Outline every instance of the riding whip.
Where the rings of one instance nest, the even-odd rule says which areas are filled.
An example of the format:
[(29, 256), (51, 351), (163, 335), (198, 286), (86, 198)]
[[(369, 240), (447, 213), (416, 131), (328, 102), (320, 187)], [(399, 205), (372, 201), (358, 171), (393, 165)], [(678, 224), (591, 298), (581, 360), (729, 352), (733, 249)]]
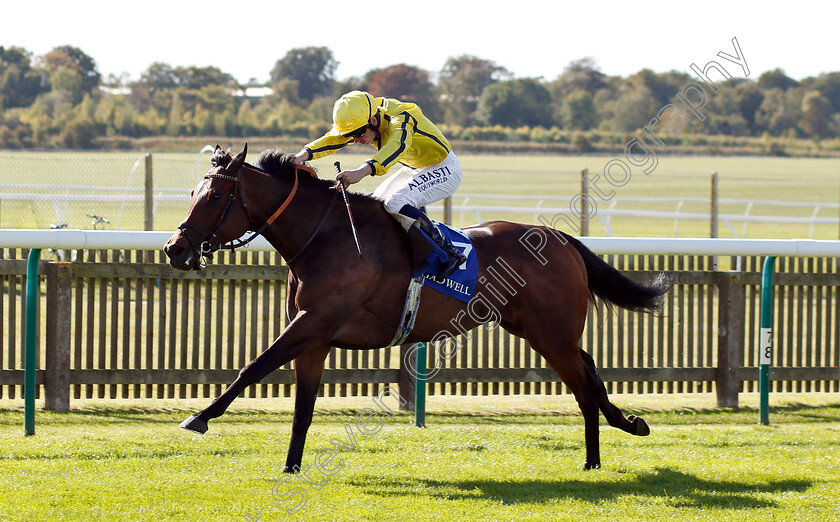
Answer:
[[(360, 243), (354, 221), (348, 198), (344, 184), (344, 180), (338, 180), (338, 184), (344, 200), (347, 210), (351, 225), (351, 227), (359, 255), (361, 258), (362, 254)], [(336, 169), (339, 174), (341, 172), (340, 161), (335, 161), (334, 165)]]

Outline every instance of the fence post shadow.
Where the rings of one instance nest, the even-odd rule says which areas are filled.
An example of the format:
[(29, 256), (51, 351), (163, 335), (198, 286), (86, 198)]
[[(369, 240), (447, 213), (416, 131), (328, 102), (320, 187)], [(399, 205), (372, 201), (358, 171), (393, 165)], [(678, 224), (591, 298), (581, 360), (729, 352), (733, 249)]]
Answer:
[[(414, 343), (400, 345), (399, 355), (400, 361), (398, 375), (398, 382), (399, 394), (406, 401), (400, 403), (399, 410), (413, 412), (415, 408), (416, 375), (408, 367), (416, 368), (416, 359), (417, 351), (412, 349)], [(406, 361), (407, 356), (411, 361)]]

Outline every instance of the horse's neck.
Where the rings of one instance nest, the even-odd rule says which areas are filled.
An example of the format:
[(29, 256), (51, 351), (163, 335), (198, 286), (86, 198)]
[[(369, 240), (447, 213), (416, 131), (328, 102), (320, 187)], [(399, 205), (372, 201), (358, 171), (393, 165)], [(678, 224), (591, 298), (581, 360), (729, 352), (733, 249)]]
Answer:
[[(306, 249), (312, 236), (323, 219), (330, 220), (326, 215), (334, 205), (335, 195), (318, 183), (308, 178), (309, 174), (305, 172), (297, 172), (298, 186), (284, 210), (262, 234), (286, 260), (295, 258)], [(258, 194), (255, 196), (271, 202), (261, 208), (259, 217), (251, 216), (255, 222), (265, 223), (289, 198), (294, 184), (294, 176), (279, 183), (281, 197), (273, 198), (266, 198), (267, 194)], [(322, 230), (327, 227), (328, 223), (324, 223)]]

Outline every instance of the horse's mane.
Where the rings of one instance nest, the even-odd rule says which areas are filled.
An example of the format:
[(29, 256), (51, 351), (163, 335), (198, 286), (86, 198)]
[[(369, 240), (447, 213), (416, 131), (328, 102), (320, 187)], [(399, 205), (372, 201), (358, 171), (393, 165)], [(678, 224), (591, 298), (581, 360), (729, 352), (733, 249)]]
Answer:
[[(268, 174), (275, 176), (287, 171), (293, 167), (293, 156), (283, 152), (281, 149), (272, 149), (261, 152), (253, 164), (249, 165)], [(233, 157), (229, 149), (225, 150), (217, 146), (210, 160), (212, 167), (223, 167), (227, 165), (232, 161)]]
[[(280, 149), (269, 149), (261, 152), (251, 166), (274, 177), (278, 177), (283, 174), (291, 171), (294, 166), (293, 159), (293, 155), (284, 152)], [(212, 167), (222, 167), (227, 165), (232, 161), (233, 157), (230, 152), (217, 146), (210, 160)], [(332, 179), (311, 178), (312, 182), (322, 185), (324, 188), (331, 189), (336, 186), (336, 181)], [(348, 192), (360, 197), (381, 203), (382, 202), (368, 194), (349, 191)], [(308, 175), (303, 178), (310, 178)]]
[[(293, 155), (284, 152), (280, 149), (271, 149), (262, 151), (254, 162), (253, 166), (273, 176), (277, 176), (288, 171), (293, 168)], [(338, 183), (333, 179), (329, 179), (313, 178), (313, 181), (326, 187), (332, 189)], [(371, 199), (375, 199), (368, 195), (354, 192), (355, 195)], [(304, 178), (309, 178), (309, 176), (304, 176)]]
[(261, 152), (252, 165), (271, 175), (276, 175), (288, 171), (293, 168), (293, 156), (284, 152), (280, 149), (269, 149)]

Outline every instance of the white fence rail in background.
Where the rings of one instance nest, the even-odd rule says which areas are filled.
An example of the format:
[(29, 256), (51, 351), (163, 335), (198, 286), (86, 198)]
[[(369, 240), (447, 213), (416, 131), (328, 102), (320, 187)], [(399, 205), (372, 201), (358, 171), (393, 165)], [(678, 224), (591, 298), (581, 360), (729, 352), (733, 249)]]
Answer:
[[(813, 238), (814, 226), (820, 224), (840, 224), (837, 214), (840, 204), (732, 199), (719, 199), (719, 205), (744, 205), (744, 214), (724, 213), (716, 217), (727, 226), (733, 238), (746, 236), (748, 223), (785, 223), (810, 225), (809, 237)], [(570, 198), (520, 195), (456, 194), (453, 198), (452, 212), (460, 214), (453, 224), (461, 226), (487, 221), (486, 215), (508, 214), (533, 216), (533, 222), (537, 223), (540, 216), (547, 218), (559, 213), (572, 214), (569, 206)], [(714, 217), (711, 211), (703, 213), (680, 211), (686, 203), (710, 203), (710, 199), (696, 198), (657, 198), (615, 197), (605, 206), (600, 206), (594, 215), (604, 225), (607, 236), (612, 236), (611, 218), (616, 216), (673, 220), (674, 236), (678, 234), (680, 220), (711, 221)], [(811, 208), (811, 217), (803, 217), (779, 215), (751, 215), (755, 205), (795, 208)], [(628, 203), (642, 207), (654, 205), (671, 204), (675, 207), (673, 211), (663, 211), (615, 208)], [(442, 212), (444, 207), (440, 204), (427, 207), (430, 212)], [(488, 200), (505, 202), (506, 204), (486, 205), (479, 202)], [(835, 212), (833, 217), (817, 215), (828, 210)], [(743, 224), (740, 235), (735, 226), (736, 222)], [(475, 220), (464, 219), (470, 214)]]
[[(719, 213), (716, 218), (725, 225), (733, 238), (746, 237), (749, 223), (789, 223), (809, 226), (808, 238), (813, 238), (816, 225), (840, 224), (840, 204), (736, 199), (719, 199), (719, 205), (743, 205), (743, 213)], [(456, 194), (452, 199), (453, 225), (465, 226), (493, 219), (500, 215), (532, 216), (532, 222), (536, 224), (541, 216), (548, 219), (559, 213), (571, 214), (568, 197), (491, 194)], [(68, 204), (81, 202), (140, 203), (147, 199), (143, 188), (89, 187), (21, 185), (0, 184), (0, 190), (12, 188), (29, 188), (33, 192), (0, 192), (0, 201), (51, 201), (55, 210), (55, 224), (66, 223)], [(710, 221), (715, 218), (712, 212), (686, 212), (681, 209), (687, 204), (708, 204), (710, 200), (701, 198), (656, 198), (615, 197), (592, 214), (603, 224), (606, 236), (613, 236), (610, 220), (614, 217), (646, 218), (673, 221), (673, 235), (678, 236), (681, 221)], [(186, 207), (191, 199), (184, 189), (160, 189), (153, 190), (153, 212), (157, 213), (157, 204), (183, 202)], [(810, 209), (810, 216), (772, 215), (753, 215), (756, 205), (791, 209), (800, 208)], [(109, 216), (115, 229), (121, 230), (130, 229), (124, 226), (121, 213), (117, 217)], [(672, 205), (673, 211), (644, 210), (643, 207)], [(432, 205), (426, 209), (433, 213), (443, 213), (444, 205)], [(616, 208), (629, 205), (628, 209)], [(494, 204), (481, 204), (490, 201)]]

